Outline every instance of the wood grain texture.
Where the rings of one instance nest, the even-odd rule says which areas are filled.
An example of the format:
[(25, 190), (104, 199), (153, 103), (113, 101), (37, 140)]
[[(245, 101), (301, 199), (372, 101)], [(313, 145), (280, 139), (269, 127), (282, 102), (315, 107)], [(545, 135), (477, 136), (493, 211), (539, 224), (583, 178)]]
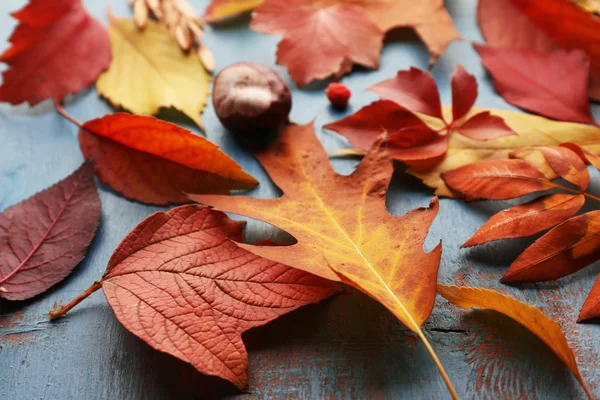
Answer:
[[(57, 323), (47, 322), (47, 312), (55, 302), (66, 303), (100, 277), (115, 247), (138, 222), (159, 208), (129, 201), (100, 184), (102, 211), (101, 225), (83, 264), (66, 280), (42, 296), (23, 303), (0, 302), (0, 399), (202, 399), (230, 395), (240, 399), (297, 398), (324, 398), (447, 399), (449, 394), (422, 344), (383, 307), (354, 290), (322, 304), (302, 309), (244, 335), (249, 352), (249, 393), (243, 394), (223, 381), (202, 376), (191, 367), (155, 351), (121, 327), (99, 291)], [(424, 326), (462, 399), (512, 398), (549, 399), (581, 398), (583, 393), (569, 371), (530, 333), (507, 318), (491, 312), (462, 312), (438, 298), (435, 310)], [(600, 270), (600, 263), (556, 282), (518, 287), (503, 286), (497, 282), (511, 262), (533, 239), (502, 241), (463, 251), (458, 248), (494, 213), (507, 206), (507, 202), (468, 203), (441, 198), (439, 215), (433, 225), (425, 246), (429, 252), (441, 238), (444, 242), (439, 282), (495, 288), (541, 308), (561, 324), (574, 349), (583, 374), (595, 395), (600, 397), (600, 325), (575, 323), (579, 309)], [(49, 101), (35, 107), (0, 105), (0, 210), (20, 201), (72, 172), (82, 161), (76, 138), (77, 129), (54, 112)], [(419, 41), (393, 41), (385, 44), (379, 71), (356, 71), (342, 80), (355, 93), (350, 106), (343, 114), (330, 109), (323, 91), (325, 85), (312, 84), (303, 92), (296, 89), (283, 67), (274, 67), (293, 89), (292, 119), (301, 124), (316, 118), (317, 132), (328, 151), (348, 146), (345, 140), (330, 132), (322, 132), (320, 127), (373, 101), (377, 96), (363, 90), (411, 65), (425, 69), (429, 53)], [(262, 36), (247, 30), (245, 21), (222, 28), (208, 28), (204, 43), (215, 52), (218, 70), (235, 61), (252, 61), (274, 66), (277, 37)], [(480, 87), (477, 105), (512, 110), (495, 92), (469, 42), (453, 43), (431, 71), (441, 89), (442, 103), (451, 103), (449, 78), (458, 61), (477, 77)], [(233, 140), (220, 124), (211, 106), (203, 115), (208, 137), (262, 183), (251, 195), (274, 198), (278, 193), (256, 161)], [(427, 206), (433, 192), (415, 178), (397, 172), (387, 199), (388, 211), (398, 216), (417, 206)], [(475, 19), (476, 0), (446, 1), (461, 35), (471, 40), (482, 40)], [(79, 95), (65, 108), (82, 122), (114, 111), (91, 90)], [(117, 16), (132, 15), (126, 0), (84, 1), (90, 13), (106, 25), (105, 2)], [(7, 47), (6, 41), (14, 25), (7, 13), (24, 5), (26, 0), (5, 0), (0, 2), (0, 51)], [(249, 240), (286, 238), (270, 226), (251, 220), (245, 232)], [(351, 160), (334, 160), (334, 169), (349, 174), (357, 163)], [(600, 193), (599, 173), (591, 172), (591, 192)], [(169, 119), (195, 132), (199, 132), (191, 120)], [(208, 1), (196, 0), (191, 3), (201, 12)]]

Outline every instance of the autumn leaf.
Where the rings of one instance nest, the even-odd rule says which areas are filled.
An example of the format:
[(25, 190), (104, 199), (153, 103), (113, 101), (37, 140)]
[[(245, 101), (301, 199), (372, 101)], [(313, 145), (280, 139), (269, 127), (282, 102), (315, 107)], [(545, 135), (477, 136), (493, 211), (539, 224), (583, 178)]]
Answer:
[(8, 102), (15, 105), (24, 102), (34, 105), (50, 97), (58, 105), (67, 94), (79, 92), (83, 87), (89, 87), (103, 70), (107, 69), (111, 56), (111, 51), (107, 33), (102, 25), (88, 14), (79, 0), (55, 0), (50, 2), (43, 0), (31, 0), (24, 8), (11, 14), (19, 23), (8, 40), (13, 45), (0, 55), (0, 62), (6, 63), (10, 68), (3, 72), (3, 82), (0, 88), (0, 102)]
[(210, 23), (218, 22), (225, 19), (230, 18), (243, 13), (249, 12), (253, 10), (263, 3), (263, 0), (212, 0), (206, 9), (204, 15), (205, 20)]
[[(132, 20), (120, 19), (110, 15), (109, 33), (113, 54), (113, 59), (108, 70), (100, 77), (97, 83), (98, 93), (107, 98), (115, 107), (122, 107), (136, 114), (157, 114), (161, 108), (172, 107), (182, 112), (203, 129), (203, 124), (199, 116), (206, 105), (211, 77), (204, 68), (198, 55), (194, 52), (187, 54), (180, 49), (166, 27), (154, 21), (148, 21), (143, 31), (139, 31)], [(135, 79), (131, 79), (131, 72), (135, 70)]]
[(557, 120), (596, 124), (591, 114), (588, 99), (589, 67), (589, 60), (585, 52), (578, 50), (568, 52), (559, 50), (548, 53), (541, 53), (533, 50), (496, 48), (474, 44), (475, 48), (481, 57), (484, 65), (495, 79), (494, 88), (509, 103), (535, 113)]
[(275, 199), (259, 199), (235, 196), (199, 195), (190, 196), (195, 200), (231, 212), (269, 223), (291, 234), (298, 241), (294, 246), (272, 247), (244, 245), (239, 246), (262, 257), (298, 268), (330, 280), (340, 280), (361, 290), (388, 308), (397, 318), (422, 339), (450, 388), (449, 381), (420, 327), (431, 313), (434, 303), (436, 281), (441, 252), (440, 244), (430, 253), (424, 253), (423, 245), (428, 230), (439, 209), (437, 199), (432, 200), (430, 208), (419, 208), (399, 217), (391, 216), (385, 208), (385, 196), (393, 171), (391, 160), (379, 140), (350, 177), (334, 173), (323, 148), (316, 137), (311, 125), (289, 125), (280, 132), (276, 141), (267, 149), (256, 156), (275, 183), (283, 192), (283, 196)]
[[(332, 75), (338, 77), (350, 71), (354, 63), (371, 68), (377, 68), (385, 32), (393, 28), (403, 26), (412, 26), (431, 51), (431, 62), (435, 61), (443, 52), (449, 43), (460, 38), (441, 0), (428, 0), (417, 3), (407, 0), (329, 0), (322, 2), (316, 2), (312, 0), (265, 0), (253, 14), (251, 28), (262, 33), (283, 35), (283, 39), (278, 46), (277, 55), (277, 63), (288, 67), (291, 77), (301, 87), (315, 79), (324, 79)], [(221, 17), (227, 16), (223, 13), (237, 10), (232, 1), (220, 6)], [(209, 13), (218, 9), (218, 3), (215, 7), (209, 6)], [(247, 2), (242, 2), (243, 6), (239, 11), (247, 10)]]
[(173, 124), (150, 117), (138, 116), (122, 113), (117, 113), (89, 121), (82, 125), (79, 134), (80, 147), (85, 158), (95, 160), (95, 171), (100, 180), (128, 198), (150, 204), (165, 205), (169, 203), (181, 203), (187, 201), (186, 193), (227, 193), (231, 190), (254, 188), (258, 183), (253, 177), (245, 173), (240, 166), (226, 155), (215, 145), (207, 140)]
[(100, 220), (101, 205), (93, 177), (91, 163), (86, 163), (68, 177), (18, 204), (12, 206), (0, 213), (0, 297), (9, 300), (25, 300), (44, 292), (68, 276), (84, 257), (87, 249), (94, 236)]
[(600, 318), (600, 276), (599, 276), (593, 286), (581, 309), (580, 313), (578, 317), (578, 322), (581, 322)]
[(242, 340), (242, 333), (249, 329), (263, 325), (304, 305), (318, 302), (339, 292), (339, 285), (296, 269), (261, 258), (238, 247), (230, 239), (241, 241), (244, 222), (232, 221), (222, 213), (197, 205), (188, 205), (175, 208), (167, 212), (158, 212), (145, 219), (124, 239), (112, 255), (102, 279), (94, 284), (81, 296), (60, 310), (50, 311), (51, 318), (58, 318), (94, 291), (102, 288), (109, 304), (123, 326), (155, 349), (171, 355), (191, 364), (202, 373), (220, 377), (231, 382), (241, 389), (247, 385), (247, 352)]
[(590, 97), (596, 100), (600, 100), (600, 47), (596, 45), (600, 39), (600, 18), (579, 7), (570, 1), (560, 0), (547, 0), (543, 2), (535, 0), (480, 0), (478, 6), (478, 21), (484, 37), (489, 45), (496, 47), (506, 47), (518, 49), (528, 49), (546, 52), (558, 49), (571, 50), (580, 49), (586, 52), (590, 58), (591, 66), (591, 86), (589, 92)]
[[(405, 163), (419, 170), (430, 169), (439, 163), (448, 149), (449, 137), (456, 132), (475, 140), (488, 140), (515, 134), (502, 119), (485, 111), (466, 116), (472, 108), (477, 96), (477, 81), (459, 64), (453, 73), (451, 81), (453, 104), (451, 118), (443, 113), (437, 86), (430, 73), (415, 68), (399, 71), (395, 77), (381, 82), (371, 87), (383, 100), (372, 103), (350, 116), (323, 126), (348, 138), (351, 144), (360, 150), (367, 151), (382, 133), (386, 133), (388, 137), (385, 144), (394, 159)], [(341, 155), (348, 154), (342, 150)]]
[(464, 309), (478, 308), (496, 311), (509, 317), (526, 328), (546, 344), (569, 369), (581, 384), (588, 398), (594, 400), (593, 396), (578, 368), (575, 357), (559, 324), (538, 309), (514, 298), (489, 289), (462, 287), (438, 284), (437, 290), (440, 295), (453, 304)]
[[(477, 141), (464, 136), (451, 134), (448, 143), (448, 150), (444, 158), (432, 168), (426, 169), (411, 168), (407, 172), (419, 178), (427, 185), (436, 189), (436, 194), (440, 196), (456, 197), (456, 194), (449, 190), (441, 177), (442, 173), (479, 161), (485, 160), (508, 159), (511, 152), (524, 147), (535, 146), (556, 146), (566, 142), (575, 143), (588, 152), (591, 158), (600, 154), (600, 128), (584, 124), (554, 121), (537, 116), (518, 112), (499, 110), (490, 110), (492, 114), (501, 117), (512, 130), (518, 133), (517, 135), (501, 137), (493, 140)], [(448, 107), (444, 107), (444, 115), (450, 116), (452, 110)], [(474, 107), (467, 116), (478, 113), (482, 111)], [(551, 175), (546, 175), (547, 180), (555, 178), (556, 174), (549, 171)], [(543, 171), (543, 166), (538, 162), (533, 165)], [(545, 164), (544, 159), (540, 160)]]

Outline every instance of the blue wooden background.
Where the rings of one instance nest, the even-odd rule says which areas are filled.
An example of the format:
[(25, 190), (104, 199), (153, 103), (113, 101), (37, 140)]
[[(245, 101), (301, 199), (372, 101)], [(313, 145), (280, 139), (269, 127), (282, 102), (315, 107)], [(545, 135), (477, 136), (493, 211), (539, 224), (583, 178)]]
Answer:
[[(360, 293), (350, 292), (316, 306), (310, 306), (243, 335), (249, 351), (249, 386), (247, 394), (218, 379), (206, 377), (184, 363), (157, 352), (123, 329), (111, 312), (102, 293), (98, 291), (66, 317), (53, 324), (47, 321), (47, 312), (55, 302), (66, 303), (100, 277), (114, 248), (137, 223), (159, 208), (131, 202), (101, 185), (102, 218), (99, 230), (84, 261), (69, 278), (46, 293), (30, 301), (13, 303), (0, 300), (0, 399), (179, 399), (230, 396), (243, 399), (280, 398), (361, 398), (438, 399), (449, 398), (442, 380), (419, 340), (381, 306)], [(572, 375), (540, 341), (513, 321), (491, 311), (462, 312), (439, 298), (432, 315), (424, 327), (462, 398), (524, 398), (557, 399), (580, 398), (584, 395)], [(428, 249), (443, 238), (443, 253), (439, 281), (495, 288), (535, 305), (560, 322), (575, 352), (581, 369), (593, 392), (600, 397), (600, 325), (575, 324), (576, 315), (600, 268), (600, 263), (558, 282), (518, 287), (501, 286), (497, 281), (514, 258), (533, 240), (506, 241), (465, 251), (458, 248), (491, 214), (507, 206), (507, 202), (484, 202), (468, 204), (458, 200), (441, 199), (441, 210), (428, 237)], [(68, 175), (82, 162), (74, 126), (55, 113), (49, 101), (32, 108), (0, 104), (0, 210), (24, 199)], [(428, 50), (412, 35), (402, 31), (391, 34), (381, 56), (381, 68), (376, 71), (358, 70), (341, 80), (354, 91), (348, 114), (376, 98), (365, 88), (411, 66), (427, 68)], [(277, 37), (260, 35), (247, 29), (248, 17), (226, 26), (207, 28), (205, 43), (216, 54), (217, 70), (236, 61), (252, 61), (274, 66)], [(450, 102), (449, 78), (456, 63), (462, 63), (480, 82), (478, 106), (511, 109), (494, 91), (469, 41), (453, 43), (432, 70), (445, 104)], [(275, 67), (293, 89), (292, 120), (305, 123), (314, 119), (320, 138), (329, 151), (347, 146), (345, 141), (331, 132), (322, 132), (321, 125), (343, 116), (330, 108), (323, 93), (324, 83), (313, 84), (303, 90), (296, 89), (283, 67)], [(209, 137), (262, 182), (251, 194), (261, 197), (275, 197), (276, 191), (257, 162), (232, 140), (209, 105), (203, 116)], [(387, 199), (389, 211), (397, 215), (428, 203), (433, 191), (399, 170), (395, 177)], [(468, 40), (482, 40), (475, 18), (476, 0), (455, 0), (445, 2), (460, 32)], [(114, 111), (92, 89), (70, 99), (66, 110), (83, 122)], [(25, 5), (25, 0), (0, 1), (0, 51), (9, 46), (6, 41), (15, 24), (8, 13)], [(116, 15), (131, 16), (126, 0), (85, 0), (88, 11), (106, 25), (105, 3), (109, 3)], [(281, 233), (264, 224), (251, 221), (246, 232), (248, 239), (281, 238)], [(355, 160), (333, 160), (336, 170), (351, 173)], [(192, 122), (168, 112), (163, 116), (197, 132)], [(191, 1), (200, 13), (208, 1)], [(598, 174), (594, 172), (592, 189), (599, 193)]]

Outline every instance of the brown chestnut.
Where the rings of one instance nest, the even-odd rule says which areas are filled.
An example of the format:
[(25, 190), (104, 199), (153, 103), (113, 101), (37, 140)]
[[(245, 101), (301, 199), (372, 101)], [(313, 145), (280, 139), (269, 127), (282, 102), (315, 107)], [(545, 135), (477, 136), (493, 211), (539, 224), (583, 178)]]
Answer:
[(241, 62), (230, 65), (223, 70), (215, 77), (212, 94), (213, 106), (222, 124), (230, 131), (244, 141), (262, 139), (276, 132), (282, 125), (288, 122), (288, 116), (291, 109), (291, 95), (288, 87), (275, 71), (268, 67), (259, 64), (247, 62)]

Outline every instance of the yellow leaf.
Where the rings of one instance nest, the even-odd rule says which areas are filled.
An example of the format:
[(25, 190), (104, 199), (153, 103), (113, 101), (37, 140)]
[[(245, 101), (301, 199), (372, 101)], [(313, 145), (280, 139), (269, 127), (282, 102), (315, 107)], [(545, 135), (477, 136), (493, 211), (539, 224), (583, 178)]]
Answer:
[[(509, 153), (519, 148), (531, 146), (554, 146), (566, 142), (574, 142), (595, 154), (600, 154), (600, 129), (594, 126), (576, 123), (555, 121), (526, 113), (499, 110), (489, 110), (494, 115), (502, 117), (505, 121), (518, 135), (507, 136), (492, 140), (484, 141), (473, 140), (454, 132), (450, 132), (449, 148), (445, 157), (438, 165), (431, 169), (424, 170), (408, 169), (409, 173), (421, 179), (427, 185), (436, 189), (436, 194), (442, 196), (455, 197), (445, 184), (439, 174), (477, 161), (495, 159), (504, 159), (509, 157)], [(543, 157), (533, 155), (526, 160), (537, 167), (549, 178), (557, 177), (549, 169), (545, 163)], [(482, 111), (484, 109), (473, 108), (467, 117)], [(452, 113), (450, 107), (444, 107), (444, 115)], [(429, 124), (430, 119), (426, 119)]]
[(124, 108), (136, 114), (156, 114), (161, 107), (172, 107), (182, 112), (190, 118), (202, 129), (203, 124), (199, 117), (207, 101), (211, 78), (204, 68), (200, 59), (196, 52), (184, 53), (169, 33), (166, 27), (150, 20), (142, 31), (138, 30), (132, 20), (110, 16), (109, 33), (113, 57), (109, 68), (99, 79), (97, 83), (98, 93), (106, 98), (115, 106)]
[(440, 295), (453, 304), (463, 309), (480, 308), (492, 310), (504, 314), (525, 327), (545, 343), (571, 371), (579, 381), (590, 399), (594, 399), (578, 368), (574, 355), (558, 323), (536, 308), (509, 296), (504, 295), (493, 290), (477, 288), (462, 287), (438, 284), (437, 289)]
[(209, 6), (208, 6), (204, 15), (205, 20), (210, 23), (216, 22), (220, 20), (232, 17), (239, 14), (251, 11), (258, 7), (264, 0), (212, 0)]
[(573, 0), (576, 4), (584, 9), (589, 12), (592, 13), (600, 14), (600, 1), (598, 0)]

